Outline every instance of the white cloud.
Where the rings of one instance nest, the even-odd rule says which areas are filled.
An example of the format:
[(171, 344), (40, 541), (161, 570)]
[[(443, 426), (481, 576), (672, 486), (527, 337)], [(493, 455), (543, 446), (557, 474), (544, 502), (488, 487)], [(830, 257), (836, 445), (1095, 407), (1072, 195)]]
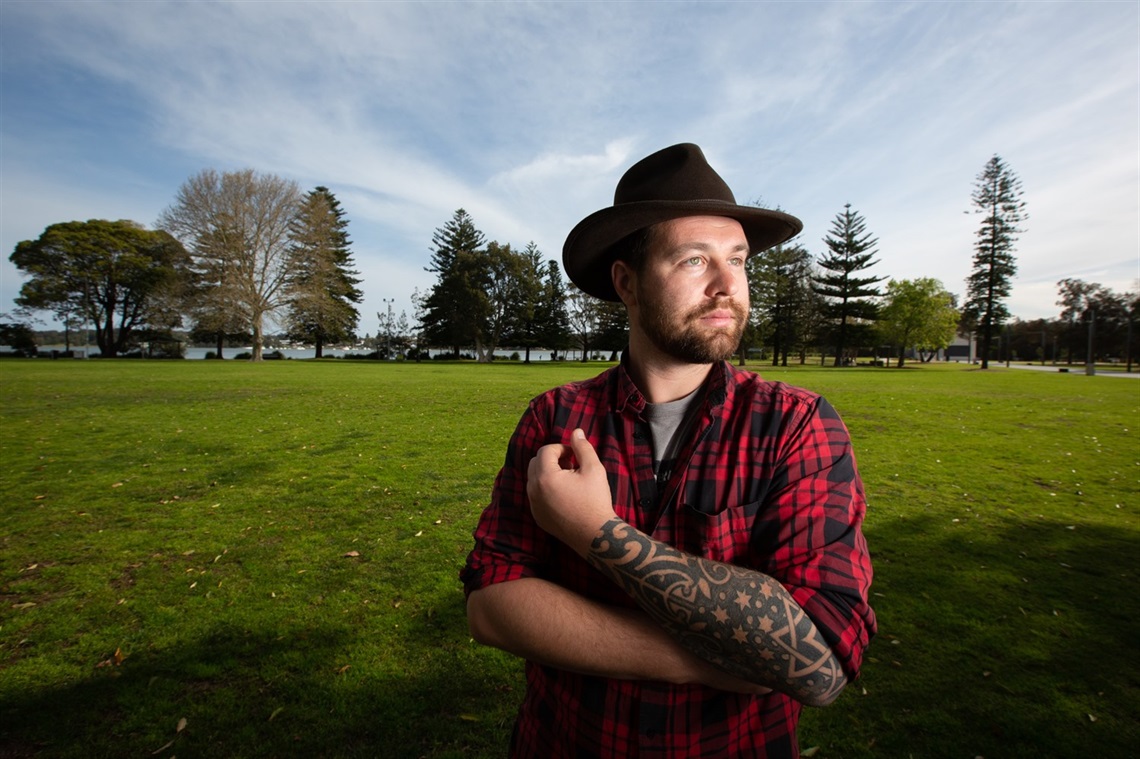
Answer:
[[(1031, 216), (1019, 246), (1020, 277), (1010, 308), (1026, 318), (1056, 313), (1047, 284), (1073, 271), (1105, 272), (1104, 283), (1121, 282), (1140, 246), (1137, 5), (1122, 3), (432, 3), (5, 3), (2, 34), (4, 111), (0, 115), (1, 244), (9, 249), (57, 220), (139, 214), (147, 224), (171, 201), (179, 183), (203, 168), (254, 168), (334, 190), (349, 216), (370, 314), (381, 297), (403, 297), (433, 281), (423, 270), (433, 230), (463, 206), (491, 239), (522, 245), (533, 239), (553, 259), (574, 222), (611, 201), (616, 179), (637, 157), (676, 141), (697, 141), (743, 202), (760, 199), (804, 218), (803, 244), (818, 253), (833, 216), (850, 201), (881, 241), (881, 274), (898, 277), (935, 276), (957, 292), (969, 268), (975, 222), (966, 212), (973, 179), (993, 152), (1000, 154), (1023, 179)], [(15, 294), (11, 266), (1, 266), (0, 301)]]

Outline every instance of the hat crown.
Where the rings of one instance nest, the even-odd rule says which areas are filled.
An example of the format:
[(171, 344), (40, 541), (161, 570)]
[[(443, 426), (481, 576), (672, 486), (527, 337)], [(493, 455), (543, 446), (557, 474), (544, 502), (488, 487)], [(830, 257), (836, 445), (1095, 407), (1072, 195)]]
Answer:
[(735, 198), (730, 188), (709, 164), (699, 146), (687, 142), (661, 150), (637, 162), (622, 176), (615, 191), (614, 206), (649, 201), (710, 201), (735, 204)]

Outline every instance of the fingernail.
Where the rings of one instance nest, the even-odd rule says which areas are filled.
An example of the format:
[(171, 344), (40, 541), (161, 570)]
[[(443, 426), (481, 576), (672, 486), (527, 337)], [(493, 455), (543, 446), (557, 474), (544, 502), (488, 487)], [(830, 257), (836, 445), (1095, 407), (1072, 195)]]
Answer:
[(572, 433), (572, 437), (578, 439), (585, 439), (585, 434), (583, 430), (577, 427)]

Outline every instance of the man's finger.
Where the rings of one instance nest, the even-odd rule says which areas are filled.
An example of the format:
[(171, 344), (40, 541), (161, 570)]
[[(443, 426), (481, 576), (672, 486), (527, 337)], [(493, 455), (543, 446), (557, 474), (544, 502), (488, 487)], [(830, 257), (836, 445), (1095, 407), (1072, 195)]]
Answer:
[(590, 468), (600, 465), (600, 460), (593, 446), (586, 437), (584, 431), (578, 428), (572, 432), (571, 441), (571, 446), (579, 468)]

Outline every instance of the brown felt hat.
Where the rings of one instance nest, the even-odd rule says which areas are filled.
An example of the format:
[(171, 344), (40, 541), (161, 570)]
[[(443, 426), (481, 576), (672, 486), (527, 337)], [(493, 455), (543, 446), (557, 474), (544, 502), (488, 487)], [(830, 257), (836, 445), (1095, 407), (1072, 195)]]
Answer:
[(617, 185), (613, 206), (595, 212), (578, 223), (569, 234), (563, 248), (563, 265), (571, 281), (586, 293), (607, 301), (620, 301), (611, 279), (611, 264), (628, 244), (631, 234), (662, 221), (691, 216), (717, 216), (735, 219), (741, 224), (753, 254), (788, 240), (802, 230), (801, 220), (778, 211), (738, 205), (730, 188), (709, 164), (698, 145), (685, 143), (663, 149), (643, 159), (627, 170)]

